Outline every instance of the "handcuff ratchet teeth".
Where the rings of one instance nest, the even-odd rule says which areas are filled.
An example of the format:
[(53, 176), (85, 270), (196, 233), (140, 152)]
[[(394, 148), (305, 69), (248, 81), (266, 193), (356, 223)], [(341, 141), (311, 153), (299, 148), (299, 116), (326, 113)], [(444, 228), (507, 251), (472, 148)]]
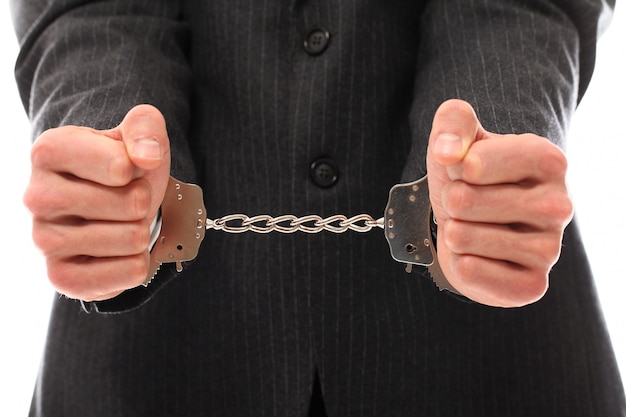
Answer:
[(459, 294), (449, 282), (442, 271), (437, 257), (436, 244), (433, 233), (433, 215), (430, 201), (427, 175), (418, 180), (410, 183), (396, 185), (391, 188), (384, 216), (384, 222), (385, 236), (388, 242), (392, 257), (396, 260), (406, 264), (406, 271), (410, 273), (413, 265), (426, 266), (431, 277), (440, 290), (447, 290)]
[(177, 272), (182, 272), (182, 262), (193, 260), (197, 255), (206, 230), (206, 212), (203, 200), (203, 191), (198, 185), (188, 184), (170, 177), (161, 207), (161, 228), (157, 239), (150, 253), (150, 263), (147, 278), (143, 285), (147, 286), (156, 274), (163, 263), (176, 263)]

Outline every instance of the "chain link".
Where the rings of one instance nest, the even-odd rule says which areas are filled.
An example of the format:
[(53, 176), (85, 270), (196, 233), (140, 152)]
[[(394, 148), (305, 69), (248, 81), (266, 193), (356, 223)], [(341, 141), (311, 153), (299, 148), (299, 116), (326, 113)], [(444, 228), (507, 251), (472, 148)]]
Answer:
[(362, 233), (367, 232), (376, 227), (384, 228), (384, 218), (376, 220), (367, 214), (358, 215), (348, 218), (343, 215), (335, 215), (327, 218), (323, 218), (317, 215), (309, 215), (299, 218), (293, 215), (285, 215), (274, 217), (267, 215), (259, 215), (251, 217), (241, 214), (232, 214), (214, 220), (206, 219), (206, 229), (219, 230), (230, 233), (241, 233), (245, 232), (268, 233), (272, 232), (289, 233), (299, 232), (316, 233), (323, 231), (329, 231), (335, 233), (341, 233), (351, 230)]

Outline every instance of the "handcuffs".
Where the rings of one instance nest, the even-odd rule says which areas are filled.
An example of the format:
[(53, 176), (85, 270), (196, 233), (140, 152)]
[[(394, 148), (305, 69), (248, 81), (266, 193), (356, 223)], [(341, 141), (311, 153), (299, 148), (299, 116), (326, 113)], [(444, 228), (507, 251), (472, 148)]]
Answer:
[(332, 216), (325, 219), (315, 215), (298, 218), (291, 215), (276, 217), (265, 215), (250, 217), (239, 214), (230, 215), (214, 220), (207, 219), (202, 190), (198, 185), (185, 183), (170, 176), (161, 208), (161, 228), (157, 239), (150, 253), (150, 266), (144, 286), (149, 285), (163, 263), (176, 263), (177, 272), (182, 272), (182, 262), (191, 261), (196, 257), (207, 230), (211, 229), (234, 233), (240, 233), (250, 231), (261, 233), (277, 232), (290, 233), (300, 231), (308, 233), (316, 233), (324, 230), (339, 233), (349, 230), (360, 232), (366, 232), (376, 227), (383, 228), (392, 256), (396, 261), (406, 264), (406, 271), (410, 274), (413, 264), (426, 267), (434, 282), (440, 290), (446, 290), (455, 294), (459, 294), (446, 278), (442, 271), (437, 258), (436, 243), (436, 234), (433, 230), (434, 220), (429, 195), (427, 175), (416, 181), (393, 186), (390, 190), (387, 205), (383, 217), (377, 220), (368, 215), (361, 215), (350, 218), (340, 215)]

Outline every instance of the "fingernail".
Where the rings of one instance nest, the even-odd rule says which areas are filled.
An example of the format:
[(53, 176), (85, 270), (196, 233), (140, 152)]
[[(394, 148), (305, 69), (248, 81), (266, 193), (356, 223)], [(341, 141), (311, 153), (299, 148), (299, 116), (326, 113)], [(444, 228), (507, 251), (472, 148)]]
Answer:
[(155, 140), (151, 139), (141, 139), (134, 142), (133, 147), (133, 152), (135, 156), (140, 157), (146, 159), (156, 160), (161, 159), (161, 151), (159, 143)]
[(442, 155), (459, 155), (462, 151), (462, 142), (460, 137), (454, 134), (447, 133), (443, 133), (436, 138), (435, 147), (434, 149), (435, 153)]

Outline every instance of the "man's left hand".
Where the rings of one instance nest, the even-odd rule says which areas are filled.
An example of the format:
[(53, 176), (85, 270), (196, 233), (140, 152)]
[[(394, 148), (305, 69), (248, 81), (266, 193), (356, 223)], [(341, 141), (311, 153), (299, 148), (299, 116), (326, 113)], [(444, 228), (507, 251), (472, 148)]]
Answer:
[(549, 272), (559, 258), (564, 230), (573, 217), (573, 205), (566, 186), (567, 159), (561, 149), (544, 138), (532, 134), (504, 135), (487, 132), (481, 125), (473, 109), (468, 103), (458, 100), (450, 100), (441, 105), (434, 118), (427, 156), (428, 178), (431, 202), (438, 225), (437, 248), (439, 263), (448, 280), (460, 293), (477, 302), (491, 306), (510, 307), (522, 306), (537, 301), (547, 292)]

